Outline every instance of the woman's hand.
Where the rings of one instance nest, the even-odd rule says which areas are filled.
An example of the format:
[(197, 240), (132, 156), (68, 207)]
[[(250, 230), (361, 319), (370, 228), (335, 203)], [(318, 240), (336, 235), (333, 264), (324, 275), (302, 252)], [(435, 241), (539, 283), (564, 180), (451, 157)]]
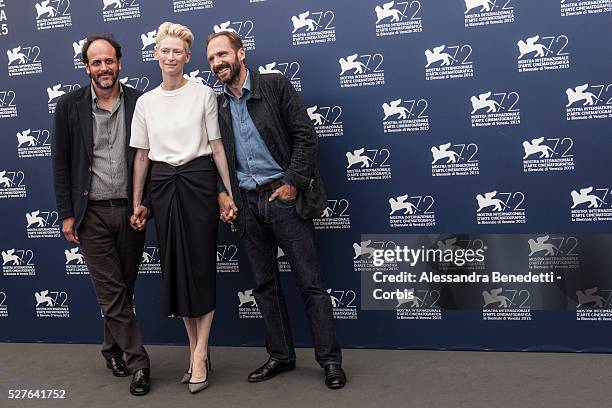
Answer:
[(233, 198), (228, 195), (226, 191), (218, 194), (218, 199), (220, 214), (220, 218), (224, 223), (228, 223), (236, 219), (238, 210), (234, 202)]
[(133, 229), (140, 231), (144, 229), (146, 225), (147, 219), (149, 218), (150, 212), (148, 208), (142, 205), (134, 206), (134, 210), (133, 214), (130, 218), (130, 224)]

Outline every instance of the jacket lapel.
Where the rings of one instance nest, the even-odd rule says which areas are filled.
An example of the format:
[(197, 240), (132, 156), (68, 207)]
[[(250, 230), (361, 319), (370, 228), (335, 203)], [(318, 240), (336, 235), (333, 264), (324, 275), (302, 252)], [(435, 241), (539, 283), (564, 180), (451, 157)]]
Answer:
[(90, 84), (88, 84), (83, 95), (83, 97), (78, 104), (78, 111), (79, 121), (81, 128), (81, 134), (84, 139), (84, 143), (89, 161), (91, 164), (93, 155), (93, 133), (92, 110), (92, 98)]
[[(221, 101), (218, 108), (218, 114), (221, 118), (224, 123), (225, 127), (229, 130), (227, 133), (228, 137), (224, 138), (225, 146), (227, 154), (230, 158), (230, 164), (235, 170), (235, 161), (236, 157), (235, 148), (235, 137), (233, 132), (233, 128), (229, 103), (224, 95), (220, 95)], [(222, 136), (223, 138), (223, 131)]]

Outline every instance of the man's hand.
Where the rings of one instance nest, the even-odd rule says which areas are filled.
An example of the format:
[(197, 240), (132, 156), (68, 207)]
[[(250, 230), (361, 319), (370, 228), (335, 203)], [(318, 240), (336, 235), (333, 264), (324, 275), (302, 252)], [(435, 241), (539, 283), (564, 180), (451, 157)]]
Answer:
[(297, 196), (298, 192), (297, 188), (293, 186), (287, 184), (283, 184), (282, 186), (277, 189), (270, 195), (269, 200), (271, 202), (278, 198), (279, 198), (283, 201), (290, 202), (295, 200)]
[(140, 231), (144, 229), (148, 218), (149, 218), (150, 212), (148, 208), (142, 205), (138, 205), (134, 207), (133, 214), (130, 219), (130, 224), (133, 229)]
[(75, 222), (75, 217), (68, 217), (62, 220), (62, 230), (63, 234), (68, 241), (72, 243), (80, 244), (77, 233), (74, 228)]
[(236, 219), (238, 212), (238, 210), (235, 204), (233, 199), (225, 192), (223, 192), (218, 194), (218, 199), (220, 214), (220, 218), (224, 223), (228, 223)]

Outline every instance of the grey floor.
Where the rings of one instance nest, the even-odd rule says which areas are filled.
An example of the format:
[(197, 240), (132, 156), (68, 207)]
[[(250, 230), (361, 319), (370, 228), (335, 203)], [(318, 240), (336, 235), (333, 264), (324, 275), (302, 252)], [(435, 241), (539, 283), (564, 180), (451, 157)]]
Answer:
[[(152, 362), (153, 389), (146, 397), (133, 397), (128, 392), (130, 378), (114, 378), (106, 368), (95, 345), (0, 344), (0, 407), (194, 407), (286, 408), (395, 407), (503, 408), (508, 407), (608, 407), (612, 405), (612, 355), (599, 354), (505, 353), (481, 352), (359, 350), (344, 350), (344, 360), (349, 382), (343, 390), (331, 391), (324, 386), (322, 372), (315, 363), (311, 349), (299, 349), (297, 369), (263, 383), (251, 384), (246, 381), (247, 373), (266, 359), (265, 349), (218, 347), (212, 348), (213, 369), (210, 388), (201, 393), (190, 396), (185, 385), (178, 383), (187, 359), (187, 348), (175, 346), (148, 346)], [(66, 391), (66, 400), (10, 400), (7, 394), (9, 389), (62, 389)]]

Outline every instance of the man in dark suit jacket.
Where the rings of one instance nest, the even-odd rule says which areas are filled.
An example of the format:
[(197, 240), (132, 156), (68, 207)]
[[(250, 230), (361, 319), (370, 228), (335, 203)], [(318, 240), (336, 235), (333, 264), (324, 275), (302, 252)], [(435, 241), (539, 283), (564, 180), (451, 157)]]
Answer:
[[(133, 312), (133, 293), (145, 239), (144, 224), (149, 212), (145, 203), (135, 211), (139, 219), (130, 225), (132, 197), (132, 167), (135, 150), (129, 147), (131, 122), (136, 102), (142, 92), (122, 85), (118, 79), (121, 66), (121, 46), (110, 36), (93, 36), (88, 38), (83, 47), (82, 58), (91, 81), (87, 86), (62, 96), (56, 107), (52, 148), (53, 175), (57, 206), (64, 236), (69, 242), (80, 245), (104, 316), (104, 338), (102, 353), (114, 375), (122, 377), (134, 374), (129, 391), (135, 395), (144, 395), (150, 390), (149, 358), (142, 344), (142, 336)], [(127, 365), (123, 358), (125, 352)]]
[(253, 293), (263, 317), (266, 331), (266, 345), (270, 358), (265, 364), (251, 373), (247, 379), (251, 382), (265, 381), (278, 374), (295, 368), (295, 354), (286, 305), (280, 284), (277, 257), (278, 246), (286, 253), (304, 302), (314, 344), (316, 360), (325, 371), (325, 384), (332, 389), (342, 388), (347, 380), (341, 365), (341, 351), (337, 343), (331, 299), (325, 289), (315, 246), (313, 218), (319, 216), (328, 204), (316, 163), (317, 135), (305, 109), (289, 80), (280, 74), (261, 75), (246, 68), (245, 61), (245, 50), (239, 35), (225, 31), (208, 36), (207, 56), (212, 70), (218, 79), (225, 83), (224, 92), (218, 98), (220, 131), (228, 159), (234, 203), (226, 192), (219, 193), (221, 217), (226, 222), (232, 219), (245, 245), (256, 284)]

